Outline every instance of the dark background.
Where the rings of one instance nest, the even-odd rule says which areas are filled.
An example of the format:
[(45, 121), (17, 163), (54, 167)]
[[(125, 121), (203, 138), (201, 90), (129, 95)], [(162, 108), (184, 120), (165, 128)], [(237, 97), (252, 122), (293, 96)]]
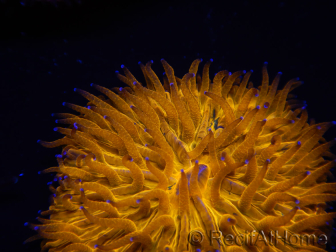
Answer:
[[(63, 101), (84, 105), (87, 101), (72, 91), (76, 87), (98, 94), (89, 84), (93, 82), (106, 87), (125, 86), (115, 76), (114, 72), (124, 63), (142, 82), (142, 75), (137, 63), (153, 60), (156, 72), (164, 72), (159, 60), (164, 57), (175, 69), (176, 76), (181, 77), (187, 72), (192, 61), (198, 57), (208, 60), (212, 57), (211, 75), (223, 68), (231, 71), (254, 69), (252, 80), (258, 87), (261, 77), (261, 68), (264, 61), (269, 61), (269, 72), (271, 80), (278, 71), (284, 72), (280, 88), (291, 78), (299, 77), (306, 83), (294, 91), (298, 98), (307, 101), (309, 116), (319, 122), (336, 120), (335, 101), (335, 17), (332, 1), (222, 1), (217, 2), (155, 1), (28, 1), (0, 0), (0, 85), (1, 103), (0, 110), (1, 136), (0, 165), (1, 169), (0, 190), (0, 251), (39, 251), (39, 241), (23, 245), (23, 241), (35, 233), (24, 226), (25, 221), (34, 222), (39, 210), (47, 210), (49, 193), (47, 184), (53, 177), (49, 175), (37, 175), (38, 171), (56, 165), (55, 156), (61, 149), (45, 149), (35, 142), (39, 139), (51, 141), (61, 136), (52, 130), (56, 125), (50, 113), (71, 111), (62, 106)], [(335, 128), (326, 133), (327, 140), (336, 137)]]

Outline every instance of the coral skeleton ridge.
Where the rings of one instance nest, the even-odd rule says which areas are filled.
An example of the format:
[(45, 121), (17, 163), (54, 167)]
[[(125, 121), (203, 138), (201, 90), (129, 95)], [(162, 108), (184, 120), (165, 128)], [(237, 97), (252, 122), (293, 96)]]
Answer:
[[(62, 147), (62, 152), (57, 157), (58, 166), (45, 169), (42, 173), (56, 172), (55, 181), (48, 186), (53, 194), (49, 210), (43, 211), (37, 219), (41, 224), (26, 223), (38, 233), (25, 242), (43, 238), (41, 245), (42, 251), (128, 251), (177, 251), (205, 251), (324, 251), (326, 245), (316, 244), (307, 246), (279, 243), (275, 246), (268, 246), (263, 242), (241, 242), (231, 245), (210, 236), (212, 231), (221, 231), (223, 237), (230, 234), (235, 237), (253, 231), (266, 233), (276, 229), (280, 234), (327, 234), (332, 228), (332, 222), (336, 214), (327, 212), (328, 202), (336, 200), (336, 183), (328, 183), (328, 177), (332, 177), (330, 170), (335, 164), (336, 157), (329, 150), (336, 140), (327, 142), (322, 136), (335, 122), (317, 123), (309, 120), (305, 104), (289, 92), (303, 83), (297, 79), (288, 80), (283, 89), (278, 90), (281, 73), (277, 74), (270, 85), (266, 62), (262, 69), (262, 82), (260, 87), (254, 87), (250, 79), (252, 71), (238, 71), (231, 74), (226, 70), (218, 72), (211, 81), (209, 74), (211, 60), (205, 63), (201, 74), (197, 73), (201, 59), (193, 61), (188, 73), (181, 78), (175, 76), (173, 68), (162, 58), (162, 63), (165, 73), (161, 81), (151, 67), (152, 63), (139, 64), (144, 75), (145, 84), (138, 81), (126, 67), (122, 65), (124, 76), (117, 71), (117, 77), (128, 86), (110, 89), (94, 84), (90, 85), (101, 93), (97, 96), (80, 89), (74, 90), (89, 101), (86, 107), (66, 103), (62, 105), (78, 113), (58, 113), (56, 122), (61, 125), (53, 130), (65, 135), (60, 139), (51, 142), (39, 141), (46, 148)], [(193, 245), (190, 241), (191, 234), (203, 234), (202, 241)]]

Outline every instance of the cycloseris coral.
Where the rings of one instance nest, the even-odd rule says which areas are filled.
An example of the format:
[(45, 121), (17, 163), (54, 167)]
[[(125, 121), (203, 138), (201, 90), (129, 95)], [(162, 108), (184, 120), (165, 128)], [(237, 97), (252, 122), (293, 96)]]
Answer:
[[(289, 80), (282, 90), (277, 90), (281, 74), (277, 74), (270, 86), (266, 62), (262, 69), (262, 82), (260, 87), (254, 87), (249, 79), (252, 72), (239, 71), (232, 73), (220, 70), (211, 81), (209, 74), (211, 60), (205, 63), (202, 74), (197, 74), (201, 60), (196, 59), (182, 79), (175, 76), (173, 68), (162, 58), (165, 74), (162, 83), (150, 66), (153, 62), (140, 65), (147, 85), (140, 83), (123, 65), (124, 75), (117, 73), (118, 78), (128, 87), (110, 89), (94, 84), (90, 85), (103, 94), (98, 97), (80, 89), (74, 89), (89, 101), (87, 107), (66, 103), (62, 104), (78, 114), (59, 113), (57, 123), (71, 126), (54, 128), (65, 137), (52, 142), (39, 141), (43, 146), (50, 148), (62, 146), (62, 153), (57, 156), (58, 166), (47, 169), (42, 173), (56, 172), (57, 186), (49, 185), (53, 195), (53, 202), (48, 210), (41, 213), (44, 218), (37, 218), (42, 224), (27, 224), (39, 233), (26, 241), (42, 238), (42, 250), (57, 251), (250, 251), (283, 251), (300, 250), (322, 251), (326, 247), (318, 244), (303, 247), (299, 244), (284, 244), (279, 242), (277, 246), (268, 246), (263, 242), (241, 242), (237, 244), (220, 244), (218, 239), (210, 238), (211, 231), (221, 231), (223, 236), (231, 234), (235, 237), (254, 230), (266, 232), (277, 230), (281, 236), (285, 230), (289, 234), (326, 234), (336, 213), (326, 213), (327, 202), (336, 200), (335, 183), (327, 183), (327, 177), (332, 175), (329, 170), (335, 165), (335, 156), (328, 151), (335, 141), (328, 142), (321, 136), (335, 123), (331, 122), (316, 124), (312, 121), (307, 122), (308, 116), (305, 105), (288, 93), (302, 83), (297, 79)], [(190, 234), (197, 232), (204, 234), (203, 242), (195, 244), (190, 243)]]

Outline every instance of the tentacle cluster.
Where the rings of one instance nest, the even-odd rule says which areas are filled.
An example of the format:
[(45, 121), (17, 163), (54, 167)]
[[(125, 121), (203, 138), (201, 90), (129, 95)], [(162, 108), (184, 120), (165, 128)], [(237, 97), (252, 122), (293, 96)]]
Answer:
[[(98, 97), (78, 88), (74, 90), (88, 100), (87, 108), (65, 102), (63, 105), (79, 113), (76, 114), (59, 113), (57, 123), (71, 126), (54, 128), (65, 137), (52, 142), (39, 141), (44, 146), (50, 148), (62, 146), (62, 153), (57, 156), (58, 166), (47, 169), (42, 173), (57, 172), (55, 182), (49, 185), (53, 195), (50, 210), (43, 211), (38, 219), (42, 224), (26, 224), (37, 231), (37, 235), (27, 240), (43, 239), (42, 250), (57, 251), (253, 251), (261, 250), (290, 251), (300, 248), (294, 244), (268, 248), (263, 242), (255, 246), (248, 243), (233, 246), (223, 244), (209, 236), (211, 231), (221, 231), (223, 235), (238, 236), (254, 230), (266, 232), (270, 230), (286, 231), (292, 234), (319, 234), (329, 230), (336, 213), (327, 213), (328, 202), (336, 200), (335, 183), (327, 183), (327, 179), (333, 175), (329, 171), (335, 164), (335, 156), (328, 151), (335, 141), (327, 142), (322, 136), (335, 122), (319, 123), (307, 122), (308, 116), (305, 104), (297, 100), (289, 92), (302, 83), (297, 79), (290, 80), (282, 90), (277, 90), (281, 73), (270, 83), (265, 63), (262, 69), (262, 85), (255, 88), (249, 80), (252, 71), (239, 71), (231, 74), (227, 71), (219, 71), (211, 81), (209, 74), (209, 68), (212, 60), (206, 62), (201, 75), (197, 73), (201, 60), (197, 59), (192, 64), (188, 73), (181, 78), (175, 76), (173, 68), (162, 58), (165, 73), (162, 83), (150, 66), (153, 62), (140, 65), (146, 81), (145, 85), (140, 82), (123, 66), (124, 75), (117, 73), (117, 77), (128, 86), (110, 89), (94, 84), (90, 85), (101, 93)], [(196, 231), (204, 233), (202, 244), (189, 244), (190, 233)], [(312, 251), (320, 251), (325, 248), (317, 244), (303, 248)]]

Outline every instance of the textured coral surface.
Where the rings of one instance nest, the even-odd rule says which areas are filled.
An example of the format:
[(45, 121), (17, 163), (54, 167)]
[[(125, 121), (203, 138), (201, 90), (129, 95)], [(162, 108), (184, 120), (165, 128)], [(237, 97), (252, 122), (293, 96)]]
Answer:
[[(336, 183), (328, 183), (327, 179), (333, 175), (329, 171), (335, 164), (335, 156), (328, 150), (336, 141), (327, 142), (322, 136), (335, 122), (319, 123), (307, 122), (308, 115), (303, 103), (288, 93), (302, 83), (297, 79), (289, 80), (282, 90), (277, 90), (281, 74), (277, 74), (270, 85), (265, 62), (262, 71), (262, 85), (256, 88), (249, 79), (252, 72), (238, 71), (231, 74), (226, 70), (218, 72), (213, 79), (209, 79), (209, 68), (212, 60), (205, 63), (201, 74), (197, 73), (201, 59), (193, 62), (187, 74), (181, 79), (174, 75), (174, 70), (165, 60), (161, 60), (165, 73), (162, 82), (151, 68), (152, 62), (140, 66), (144, 75), (145, 84), (140, 82), (123, 66), (124, 75), (117, 73), (118, 78), (128, 87), (108, 89), (94, 84), (90, 85), (101, 93), (96, 96), (79, 89), (74, 90), (89, 101), (86, 107), (65, 103), (63, 105), (77, 112), (76, 115), (68, 113), (55, 114), (59, 119), (55, 122), (66, 126), (53, 129), (64, 135), (61, 139), (51, 142), (39, 141), (44, 146), (50, 148), (62, 146), (62, 153), (57, 156), (58, 166), (47, 169), (42, 173), (56, 172), (56, 181), (50, 187), (53, 202), (48, 210), (42, 212), (38, 219), (42, 224), (26, 223), (38, 233), (26, 241), (43, 238), (42, 249), (52, 251), (287, 251), (295, 250), (324, 251), (325, 247), (321, 244), (302, 245), (298, 242), (289, 244), (279, 243), (275, 246), (268, 246), (271, 242), (267, 235), (267, 242), (260, 241), (255, 243), (259, 233), (269, 234), (272, 230), (282, 236), (285, 231), (290, 235), (314, 234), (318, 237), (329, 232), (336, 213), (326, 213), (327, 203), (336, 199), (335, 189)], [(234, 241), (228, 242), (227, 235), (232, 235)], [(255, 229), (256, 236), (248, 236)], [(218, 237), (220, 230), (222, 239), (212, 239)]]

